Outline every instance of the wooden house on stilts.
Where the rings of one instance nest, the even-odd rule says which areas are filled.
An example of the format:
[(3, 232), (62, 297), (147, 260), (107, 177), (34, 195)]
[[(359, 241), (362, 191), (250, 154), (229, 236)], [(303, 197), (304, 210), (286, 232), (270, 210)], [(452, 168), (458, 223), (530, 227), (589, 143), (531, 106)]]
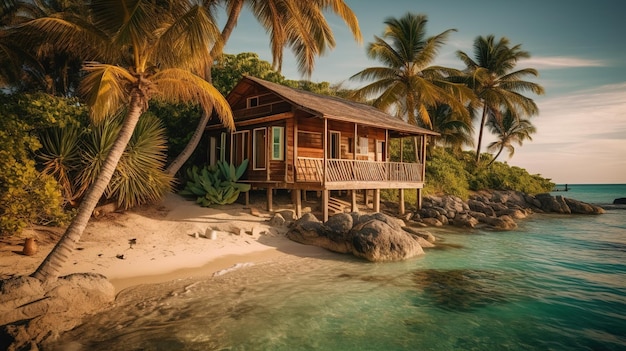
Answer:
[[(418, 189), (417, 207), (421, 207), (421, 190), (424, 184), (426, 137), (439, 135), (432, 131), (414, 126), (368, 105), (291, 88), (252, 77), (245, 76), (227, 97), (233, 112), (236, 130), (228, 133), (214, 118), (207, 127), (209, 139), (209, 162), (213, 163), (221, 159), (238, 165), (245, 159), (249, 160), (248, 168), (240, 181), (252, 184), (252, 189), (267, 189), (267, 209), (272, 211), (272, 189), (291, 189), (297, 217), (301, 215), (302, 191), (321, 191), (323, 220), (328, 219), (331, 190), (351, 190), (351, 208), (356, 211), (356, 190), (373, 190), (373, 204), (375, 212), (380, 210), (380, 189), (399, 189), (399, 210), (404, 214), (404, 189)], [(389, 141), (393, 138), (418, 137), (418, 162), (391, 162), (389, 158)]]

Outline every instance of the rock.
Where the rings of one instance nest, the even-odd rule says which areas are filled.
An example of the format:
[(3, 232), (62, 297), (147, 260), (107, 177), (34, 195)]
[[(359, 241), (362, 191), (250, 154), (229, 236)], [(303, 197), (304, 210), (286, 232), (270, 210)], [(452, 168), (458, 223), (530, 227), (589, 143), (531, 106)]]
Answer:
[(613, 204), (626, 204), (626, 198), (616, 198), (615, 200), (614, 198)]
[(375, 262), (392, 261), (406, 259), (423, 253), (419, 240), (403, 230), (404, 222), (381, 213), (366, 214), (352, 213), (342, 213), (331, 217), (326, 223), (321, 223), (314, 215), (306, 214), (295, 222), (292, 227), (287, 233), (287, 238), (300, 243), (322, 247), (335, 252), (344, 253), (351, 253), (356, 256)]
[(479, 223), (477, 219), (472, 216), (468, 214), (465, 214), (461, 215), (457, 215), (452, 222), (453, 225), (459, 227), (475, 228)]
[(540, 201), (541, 205), (540, 208), (545, 212), (550, 212), (564, 214), (570, 214), (571, 212), (564, 199), (561, 195), (554, 197), (548, 193), (543, 193), (536, 195), (536, 199)]
[(600, 207), (593, 205), (580, 201), (568, 198), (564, 198), (565, 202), (571, 211), (571, 213), (582, 214), (601, 214), (605, 211)]
[(89, 273), (78, 273), (63, 277), (45, 286), (35, 278), (27, 277), (14, 278), (0, 282), (0, 289), (2, 293), (2, 298), (0, 318), (0, 334), (10, 345), (8, 350), (36, 350), (48, 340), (52, 340), (61, 333), (71, 329), (80, 324), (84, 317), (107, 308), (115, 299), (115, 289), (103, 275)]
[(372, 217), (372, 219), (356, 226), (352, 230), (353, 234), (352, 243), (353, 248), (352, 252), (355, 256), (364, 258), (370, 261), (374, 262), (395, 261), (407, 259), (423, 253), (423, 249), (414, 238), (403, 231), (395, 228), (387, 222)]
[[(471, 211), (479, 212), (491, 217), (495, 215), (495, 211), (489, 206), (485, 203), (485, 202), (473, 199), (469, 199), (471, 200), (468, 200), (468, 205)], [(476, 198), (480, 198), (482, 197), (478, 197)]]
[(283, 210), (276, 212), (279, 214), (286, 220), (284, 221), (292, 221), (296, 220), (295, 211), (293, 210)]
[(409, 227), (403, 227), (402, 229), (407, 232), (413, 235), (424, 239), (431, 243), (435, 243), (436, 239), (436, 237), (431, 233), (427, 231), (423, 231), (419, 230)]
[(480, 222), (487, 224), (494, 229), (501, 230), (511, 230), (517, 228), (517, 225), (514, 220), (510, 217), (505, 215), (500, 217), (484, 217), (479, 219)]
[(280, 227), (284, 225), (286, 221), (284, 217), (280, 214), (282, 213), (275, 213), (269, 222), (269, 225), (275, 227)]
[(340, 213), (329, 218), (325, 225), (328, 229), (342, 236), (348, 233), (352, 229), (354, 222), (354, 218), (351, 214), (347, 213)]
[(427, 225), (436, 227), (440, 227), (443, 226), (442, 222), (435, 218), (423, 218), (422, 221), (424, 223)]

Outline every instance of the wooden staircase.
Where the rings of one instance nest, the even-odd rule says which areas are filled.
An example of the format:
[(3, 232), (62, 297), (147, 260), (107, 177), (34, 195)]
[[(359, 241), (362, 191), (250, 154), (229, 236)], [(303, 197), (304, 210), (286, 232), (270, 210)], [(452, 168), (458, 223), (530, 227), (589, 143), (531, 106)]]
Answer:
[(351, 209), (351, 205), (349, 202), (332, 197), (329, 197), (328, 202), (329, 213), (335, 214), (342, 213), (346, 212), (346, 209), (350, 210)]

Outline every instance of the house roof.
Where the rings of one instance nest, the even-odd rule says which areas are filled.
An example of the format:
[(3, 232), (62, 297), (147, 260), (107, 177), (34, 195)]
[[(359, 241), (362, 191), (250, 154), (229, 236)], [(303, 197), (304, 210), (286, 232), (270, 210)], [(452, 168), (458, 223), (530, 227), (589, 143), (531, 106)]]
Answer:
[[(289, 102), (297, 108), (308, 112), (321, 118), (325, 118), (333, 120), (337, 120), (384, 128), (412, 135), (417, 134), (436, 135), (440, 134), (430, 130), (412, 125), (396, 117), (394, 117), (370, 105), (330, 96), (321, 95), (306, 91), (292, 88), (260, 79), (252, 76), (245, 76), (238, 84), (238, 86), (246, 81), (249, 81), (259, 85), (273, 92)], [(235, 87), (228, 97), (229, 102), (233, 99), (238, 99), (242, 97)]]

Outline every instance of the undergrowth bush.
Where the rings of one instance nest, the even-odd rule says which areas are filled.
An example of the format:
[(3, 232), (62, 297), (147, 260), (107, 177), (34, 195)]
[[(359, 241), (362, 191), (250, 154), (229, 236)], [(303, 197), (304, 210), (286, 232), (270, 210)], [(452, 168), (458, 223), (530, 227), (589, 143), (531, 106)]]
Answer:
[(64, 224), (71, 216), (63, 210), (64, 200), (57, 183), (52, 177), (42, 174), (37, 170), (33, 153), (42, 146), (36, 135), (42, 129), (65, 123), (67, 114), (79, 108), (73, 100), (58, 98), (46, 94), (20, 95), (10, 95), (0, 94), (0, 234), (5, 235), (17, 234), (27, 226), (33, 224)]

